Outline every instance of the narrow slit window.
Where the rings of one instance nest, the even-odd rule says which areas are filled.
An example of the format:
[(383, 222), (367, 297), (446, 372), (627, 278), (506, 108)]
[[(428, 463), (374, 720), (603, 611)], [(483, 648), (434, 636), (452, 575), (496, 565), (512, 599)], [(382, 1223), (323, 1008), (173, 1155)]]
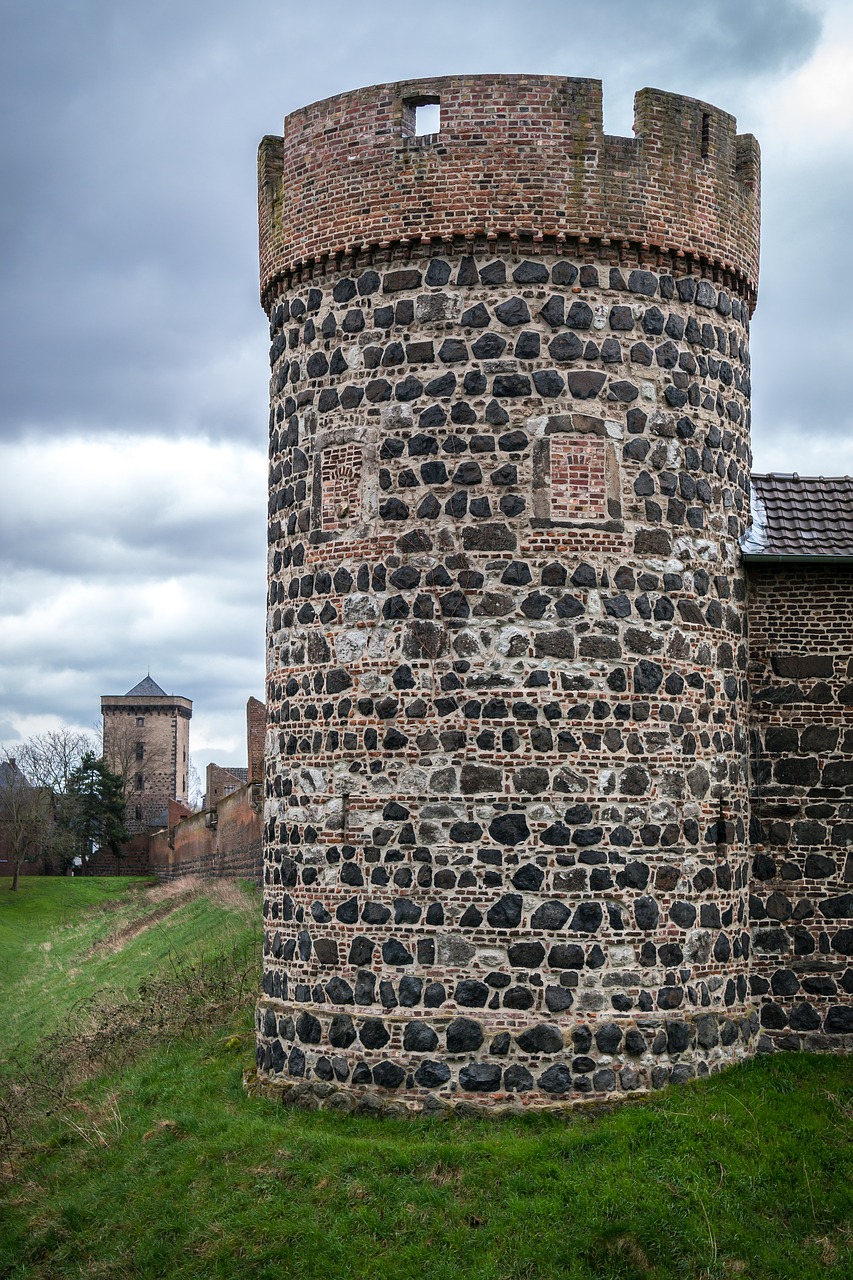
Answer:
[(711, 118), (709, 113), (703, 113), (702, 117), (701, 136), (701, 157), (708, 158), (710, 151), (710, 134)]

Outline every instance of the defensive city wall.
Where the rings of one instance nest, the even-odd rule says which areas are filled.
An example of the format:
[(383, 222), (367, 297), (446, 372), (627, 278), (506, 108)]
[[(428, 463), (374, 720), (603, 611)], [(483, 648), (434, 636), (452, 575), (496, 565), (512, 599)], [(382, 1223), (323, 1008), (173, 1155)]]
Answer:
[[(792, 1031), (789, 1008), (811, 990), (787, 979), (786, 1004), (771, 1000), (770, 984), (794, 941), (794, 915), (774, 932), (750, 920), (750, 700), (746, 577), (739, 544), (749, 521), (749, 322), (758, 291), (759, 146), (714, 106), (648, 89), (636, 95), (635, 139), (604, 135), (599, 82), (535, 76), (474, 76), (377, 86), (317, 103), (286, 118), (284, 138), (264, 138), (259, 157), (261, 296), (271, 324), (268, 654), (265, 829), (265, 971), (258, 1017), (260, 1080), (333, 1106), (562, 1105), (582, 1097), (611, 1097), (709, 1073)], [(853, 1029), (835, 981), (809, 1000), (811, 1037), (841, 1043)], [(416, 109), (439, 103), (440, 131), (417, 137)]]

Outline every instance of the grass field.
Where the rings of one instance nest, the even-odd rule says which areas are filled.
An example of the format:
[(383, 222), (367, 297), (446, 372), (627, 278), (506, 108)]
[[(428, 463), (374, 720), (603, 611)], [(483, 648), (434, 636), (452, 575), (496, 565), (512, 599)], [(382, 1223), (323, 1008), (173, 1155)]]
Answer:
[[(4, 1277), (235, 1277), (397, 1280), (565, 1280), (722, 1278), (847, 1280), (853, 1272), (853, 1062), (840, 1058), (773, 1056), (604, 1115), (575, 1113), (496, 1121), (481, 1119), (386, 1121), (322, 1113), (289, 1112), (243, 1095), (240, 1073), (252, 1060), (251, 1009), (220, 1001), (208, 1026), (193, 1037), (162, 1035), (80, 1084), (55, 1116), (33, 1116), (26, 1140), (7, 1160), (0, 1228), (0, 1274)], [(126, 942), (112, 941), (112, 959), (129, 985), (170, 969), (166, 936), (227, 968), (236, 936), (257, 933), (258, 911), (196, 897), (134, 935), (134, 915), (158, 910), (158, 900), (129, 884), (118, 886), (116, 914), (102, 909), (110, 890), (90, 883), (72, 905), (28, 899), (40, 913), (42, 939), (0, 925), (0, 975), (9, 945), (39, 947), (50, 940), (59, 978), (76, 968), (78, 989), (96, 979), (78, 945), (90, 951), (123, 928)], [(31, 1002), (50, 1005), (53, 1034), (60, 1025), (50, 981), (37, 988), (25, 965), (15, 980)]]

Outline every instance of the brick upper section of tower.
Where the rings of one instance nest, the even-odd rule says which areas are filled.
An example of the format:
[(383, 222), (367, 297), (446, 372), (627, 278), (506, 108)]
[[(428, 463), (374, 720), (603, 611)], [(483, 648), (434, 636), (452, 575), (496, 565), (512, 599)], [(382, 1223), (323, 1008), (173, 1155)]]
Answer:
[[(645, 88), (636, 95), (633, 140), (603, 133), (601, 81), (551, 76), (489, 75), (445, 77), (380, 85), (341, 94), (293, 112), (286, 118), (284, 138), (265, 137), (259, 151), (261, 293), (265, 306), (294, 272), (313, 274), (338, 269), (343, 256), (359, 251), (478, 238), (524, 238), (550, 252), (575, 252), (587, 242), (627, 243), (697, 259), (729, 274), (752, 306), (757, 288), (759, 248), (760, 152), (753, 135), (737, 135), (735, 117), (699, 100)], [(415, 137), (415, 107), (428, 102), (440, 103), (440, 133)]]

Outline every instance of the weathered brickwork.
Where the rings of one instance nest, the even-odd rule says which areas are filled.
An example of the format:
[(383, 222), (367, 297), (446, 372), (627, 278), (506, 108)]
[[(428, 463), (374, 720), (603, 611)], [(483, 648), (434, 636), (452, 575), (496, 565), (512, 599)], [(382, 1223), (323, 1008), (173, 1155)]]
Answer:
[(555, 521), (607, 516), (605, 468), (606, 455), (604, 441), (591, 436), (583, 437), (564, 435), (550, 438), (550, 515)]
[[(758, 275), (759, 149), (753, 136), (736, 134), (735, 118), (707, 103), (646, 88), (635, 96), (634, 139), (612, 137), (603, 133), (601, 83), (595, 80), (548, 76), (481, 75), (448, 77), (380, 85), (338, 95), (292, 113), (285, 121), (284, 138), (264, 138), (259, 159), (262, 294), (266, 305), (291, 271), (329, 270), (354, 251), (433, 242), (448, 244), (479, 238), (496, 243), (502, 238), (560, 252), (568, 241), (636, 244), (739, 275), (754, 298)], [(412, 103), (438, 99), (441, 113), (441, 133), (414, 138)]]
[(243, 878), (259, 885), (262, 881), (261, 816), (262, 798), (260, 785), (251, 783), (223, 797), (213, 809), (170, 819), (168, 827), (150, 836), (147, 844), (148, 860), (147, 871), (165, 881), (191, 875), (213, 878)]
[(750, 566), (750, 629), (749, 670), (752, 698), (752, 839), (754, 862), (750, 909), (754, 953), (751, 989), (760, 1005), (763, 1034), (781, 1048), (853, 1048), (853, 683), (853, 567), (798, 567), (791, 564), (773, 567)]
[(170, 799), (186, 803), (188, 796), (189, 748), (189, 727), (192, 714), (192, 701), (183, 697), (159, 693), (155, 694), (140, 693), (101, 697), (104, 753), (111, 769), (125, 779), (127, 808), (126, 825), (132, 836), (140, 835), (162, 823)]
[[(746, 189), (734, 162), (734, 121), (714, 112), (732, 163), (715, 162), (714, 201), (699, 178), (705, 130), (694, 135), (698, 103), (668, 98), (658, 133), (650, 115), (642, 154), (672, 156), (674, 119), (695, 153), (672, 195), (671, 219), (697, 251), (654, 246), (664, 187), (631, 204), (636, 240), (626, 241), (617, 209), (609, 235), (552, 238), (547, 152), (539, 206), (518, 184), (519, 153), (554, 122), (542, 105), (557, 83), (584, 97), (592, 83), (486, 76), (481, 85), (492, 106), (505, 93), (507, 112), (490, 117), (484, 149), (423, 167), (417, 197), (460, 236), (391, 242), (410, 205), (371, 187), (375, 153), (343, 175), (335, 158), (358, 123), (349, 114), (392, 90), (370, 90), (309, 109), (312, 120), (337, 121), (327, 140), (288, 127), (282, 204), (269, 205), (269, 168), (261, 184), (262, 277), (271, 325), (270, 486), (264, 995), (257, 1011), (262, 1075), (340, 1099), (377, 1093), (413, 1106), (461, 1100), (541, 1106), (644, 1089), (710, 1071), (753, 1050), (759, 1022), (749, 1002), (746, 590), (737, 546), (749, 509), (749, 323), (757, 260), (757, 156)], [(331, 231), (385, 214), (392, 225), (383, 247), (365, 223), (346, 262)], [(325, 173), (336, 210), (299, 214), (304, 182)], [(497, 215), (492, 236), (471, 227), (484, 173)], [(735, 230), (719, 266), (698, 253), (714, 223)], [(298, 270), (276, 257), (301, 234), (315, 247)], [(590, 181), (590, 207), (618, 169), (616, 140), (608, 140), (607, 174)], [(407, 164), (405, 146), (374, 141), (392, 172)], [(453, 85), (476, 96), (479, 80), (442, 81), (442, 108)], [(522, 93), (539, 103), (523, 126), (515, 114)], [(575, 155), (570, 127), (551, 147)], [(693, 181), (697, 208), (688, 227), (686, 187)]]

